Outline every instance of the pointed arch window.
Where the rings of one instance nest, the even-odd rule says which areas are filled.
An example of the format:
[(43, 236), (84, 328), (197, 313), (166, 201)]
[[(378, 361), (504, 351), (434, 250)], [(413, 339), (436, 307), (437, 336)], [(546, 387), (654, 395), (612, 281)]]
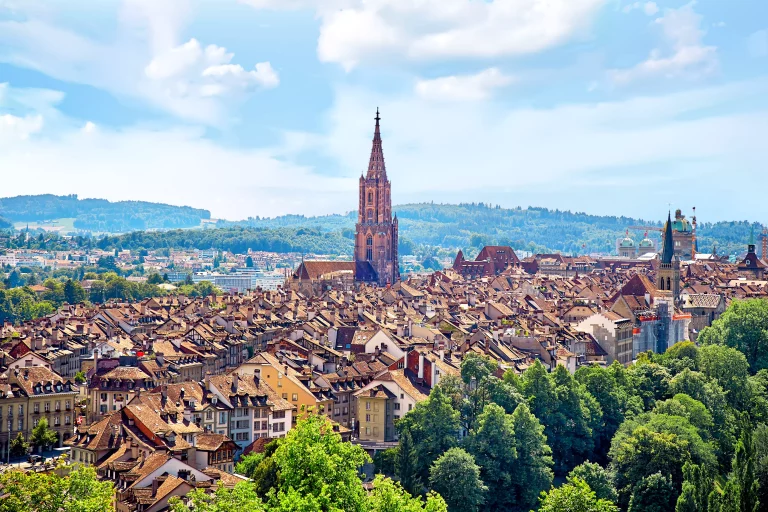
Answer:
[(369, 262), (373, 259), (373, 241), (372, 236), (369, 235), (366, 240), (366, 258)]
[(373, 193), (374, 192), (370, 191), (368, 193), (368, 204), (373, 204)]
[(369, 222), (373, 222), (373, 210), (371, 209), (369, 209), (367, 214), (368, 220)]

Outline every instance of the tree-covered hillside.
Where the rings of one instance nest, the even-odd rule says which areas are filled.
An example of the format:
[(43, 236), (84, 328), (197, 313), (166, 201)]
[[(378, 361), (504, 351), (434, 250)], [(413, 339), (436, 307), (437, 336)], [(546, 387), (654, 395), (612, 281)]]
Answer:
[[(629, 226), (644, 226), (661, 227), (664, 219), (646, 220), (620, 216), (604, 216), (534, 207), (509, 209), (478, 203), (452, 205), (448, 204), (420, 203), (395, 206), (394, 210), (400, 220), (401, 254), (408, 254), (420, 246), (428, 246), (455, 249), (479, 248), (487, 244), (509, 245), (518, 250), (528, 250), (533, 252), (558, 251), (569, 254), (614, 252), (616, 239), (624, 236)], [(744, 252), (752, 227), (758, 235), (762, 228), (758, 223), (739, 222), (700, 223), (698, 229), (699, 251), (710, 252), (715, 243), (719, 254), (740, 254)], [(356, 212), (343, 215), (309, 217), (294, 215), (271, 218), (252, 218), (237, 223), (221, 222), (221, 225), (241, 225), (262, 228), (308, 227), (327, 232), (339, 232), (345, 238), (353, 238)], [(638, 244), (645, 234), (641, 231), (630, 231), (630, 235)], [(650, 236), (659, 242), (659, 232), (650, 231)]]
[(80, 230), (115, 233), (149, 229), (191, 228), (199, 226), (202, 219), (210, 219), (210, 212), (206, 210), (140, 201), (128, 201), (112, 202), (102, 199), (80, 199), (75, 195), (58, 196), (47, 194), (0, 198), (0, 216), (12, 222), (35, 222), (66, 218), (74, 218), (74, 227)]
[[(103, 200), (79, 200), (74, 196), (24, 196), (0, 200), (0, 215), (17, 222), (72, 217), (76, 228), (95, 232), (130, 233), (86, 242), (107, 249), (210, 248), (243, 252), (248, 249), (281, 252), (300, 252), (322, 254), (350, 255), (353, 247), (356, 212), (313, 217), (290, 215), (273, 218), (256, 217), (241, 221), (218, 221), (218, 229), (171, 231), (158, 233), (151, 230), (198, 227), (202, 219), (210, 219), (209, 211), (144, 202), (110, 202)], [(393, 207), (400, 221), (400, 255), (416, 254), (426, 257), (442, 250), (442, 255), (453, 254), (461, 247), (469, 256), (488, 244), (509, 245), (518, 250), (572, 254), (595, 253), (614, 254), (616, 240), (624, 236), (629, 226), (648, 226), (660, 228), (664, 219), (646, 220), (627, 217), (605, 216), (535, 207), (510, 209), (478, 203), (453, 205), (447, 204), (421, 203)], [(718, 254), (737, 256), (744, 253), (753, 229), (758, 243), (763, 226), (747, 221), (704, 223), (698, 225), (698, 251), (709, 253), (716, 244)], [(629, 230), (630, 235), (638, 244), (645, 234), (641, 230)], [(659, 243), (659, 232), (652, 230), (649, 235)], [(49, 243), (48, 248), (57, 246)]]

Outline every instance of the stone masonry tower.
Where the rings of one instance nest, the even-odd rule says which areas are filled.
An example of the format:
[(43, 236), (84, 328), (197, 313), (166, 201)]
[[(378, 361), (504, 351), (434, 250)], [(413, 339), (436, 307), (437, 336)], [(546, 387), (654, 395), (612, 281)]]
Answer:
[(391, 186), (387, 177), (380, 132), (380, 116), (377, 108), (375, 130), (367, 175), (360, 177), (359, 188), (359, 204), (354, 256), (356, 263), (369, 263), (377, 275), (377, 282), (381, 287), (399, 281), (398, 246), (398, 221), (396, 215), (393, 219), (390, 194)]

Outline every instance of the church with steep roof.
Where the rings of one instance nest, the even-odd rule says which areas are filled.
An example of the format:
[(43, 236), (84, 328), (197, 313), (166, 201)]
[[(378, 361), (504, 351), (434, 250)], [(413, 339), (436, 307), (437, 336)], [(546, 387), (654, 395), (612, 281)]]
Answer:
[(383, 286), (392, 285), (400, 280), (398, 250), (398, 217), (393, 214), (391, 200), (391, 184), (387, 176), (380, 130), (380, 115), (377, 108), (372, 146), (367, 173), (362, 174), (359, 181), (358, 216), (356, 225), (354, 253), (352, 262), (328, 261), (303, 261), (288, 280), (287, 284), (290, 288), (308, 293), (316, 293), (332, 288), (350, 288), (363, 282)]

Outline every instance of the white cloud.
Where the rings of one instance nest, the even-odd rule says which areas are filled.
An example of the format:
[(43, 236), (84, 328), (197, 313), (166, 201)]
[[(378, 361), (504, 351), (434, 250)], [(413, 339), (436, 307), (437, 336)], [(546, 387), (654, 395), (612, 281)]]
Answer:
[(646, 60), (629, 69), (613, 70), (610, 74), (615, 83), (624, 84), (635, 80), (659, 77), (667, 78), (692, 76), (696, 77), (708, 74), (714, 71), (718, 66), (717, 47), (703, 44), (704, 32), (701, 28), (702, 17), (693, 10), (695, 2), (691, 2), (677, 9), (666, 9), (664, 15), (656, 19), (653, 23), (660, 28), (664, 45), (653, 49)]
[[(107, 90), (117, 95), (141, 98), (157, 108), (168, 111), (183, 119), (210, 124), (226, 123), (228, 110), (240, 100), (258, 88), (270, 88), (279, 85), (278, 75), (267, 61), (259, 63), (249, 70), (234, 62), (234, 55), (222, 47), (213, 44), (204, 47), (194, 38), (185, 43), (178, 39), (190, 13), (190, 0), (122, 0), (118, 27), (113, 38), (97, 39), (88, 37), (57, 23), (57, 17), (52, 15), (36, 17), (40, 10), (31, 8), (16, 19), (0, 21), (0, 60), (17, 66), (35, 69), (60, 80), (86, 84)], [(216, 66), (228, 65), (217, 73)], [(215, 68), (207, 75), (203, 75), (208, 68)]]
[(234, 95), (248, 91), (256, 87), (273, 88), (279, 84), (279, 78), (269, 62), (257, 63), (254, 70), (246, 71), (241, 65), (231, 63), (234, 55), (222, 47), (211, 45), (203, 48), (197, 40), (193, 38), (186, 43), (170, 49), (154, 58), (145, 68), (145, 72), (159, 96), (178, 101), (195, 100), (206, 100), (212, 97), (223, 96), (230, 98)]
[(768, 56), (768, 28), (754, 32), (748, 39), (748, 49), (751, 55), (755, 57), (764, 57)]
[(314, 8), (321, 22), (317, 51), (320, 61), (338, 63), (349, 70), (367, 59), (382, 55), (390, 55), (418, 60), (438, 59), (457, 57), (476, 57), (487, 58), (534, 53), (554, 47), (583, 34), (607, 0), (491, 0), (483, 1), (449, 0), (242, 0), (257, 8), (277, 9), (286, 8)]
[[(203, 130), (184, 128), (154, 129), (142, 126), (118, 130), (65, 118), (61, 113), (44, 107), (45, 114), (35, 113), (20, 117), (6, 113), (3, 106), (7, 100), (31, 96), (28, 91), (0, 85), (0, 157), (3, 173), (2, 195), (9, 196), (30, 193), (30, 183), (35, 183), (35, 193), (76, 194), (113, 200), (143, 200), (188, 205), (210, 209), (215, 217), (235, 219), (258, 215), (269, 216), (292, 213), (318, 214), (336, 212), (340, 206), (355, 196), (356, 179), (321, 176), (308, 167), (289, 162), (289, 146), (298, 144), (297, 137), (289, 136), (284, 148), (240, 149), (221, 146), (205, 137)], [(47, 127), (48, 115), (54, 119), (56, 126)], [(51, 97), (61, 94), (49, 91)]]
[(19, 117), (8, 114), (0, 114), (0, 138), (8, 138), (11, 140), (23, 140), (28, 139), (30, 135), (37, 133), (43, 128), (43, 117), (40, 115), (35, 115)]
[(645, 2), (636, 1), (636, 2), (628, 4), (623, 8), (623, 12), (627, 13), (631, 12), (635, 10), (642, 10), (646, 15), (651, 16), (655, 15), (659, 10), (658, 6), (655, 2), (651, 1)]
[[(760, 98), (768, 89), (765, 81), (688, 91), (681, 93), (601, 103), (567, 104), (545, 109), (509, 108), (495, 102), (457, 103), (448, 108), (441, 104), (426, 102), (415, 96), (394, 97), (380, 104), (387, 170), (393, 185), (393, 201), (475, 201), (496, 193), (497, 200), (508, 205), (525, 204), (524, 190), (583, 187), (597, 176), (610, 176), (634, 181), (645, 189), (654, 185), (653, 177), (637, 171), (637, 167), (645, 166), (657, 169), (659, 174), (673, 174), (684, 165), (702, 170), (695, 183), (708, 184), (721, 179), (723, 172), (733, 172), (746, 179), (759, 173), (768, 154), (763, 135), (768, 129), (768, 110), (723, 114), (717, 107), (739, 98)], [(372, 128), (370, 106), (381, 100), (375, 93), (357, 89), (344, 88), (337, 91), (335, 104), (329, 115), (331, 130), (322, 146), (341, 166), (345, 174), (359, 173), (367, 159)], [(714, 202), (717, 188), (703, 185), (696, 189)], [(560, 206), (554, 195), (545, 204), (551, 207)], [(348, 208), (354, 208), (353, 198), (346, 202)], [(733, 168), (733, 161), (740, 161), (738, 171)]]
[(447, 101), (475, 101), (487, 99), (491, 96), (494, 90), (511, 84), (515, 79), (504, 74), (497, 68), (490, 68), (473, 75), (456, 75), (427, 80), (420, 80), (416, 83), (415, 90), (418, 95), (428, 100)]

